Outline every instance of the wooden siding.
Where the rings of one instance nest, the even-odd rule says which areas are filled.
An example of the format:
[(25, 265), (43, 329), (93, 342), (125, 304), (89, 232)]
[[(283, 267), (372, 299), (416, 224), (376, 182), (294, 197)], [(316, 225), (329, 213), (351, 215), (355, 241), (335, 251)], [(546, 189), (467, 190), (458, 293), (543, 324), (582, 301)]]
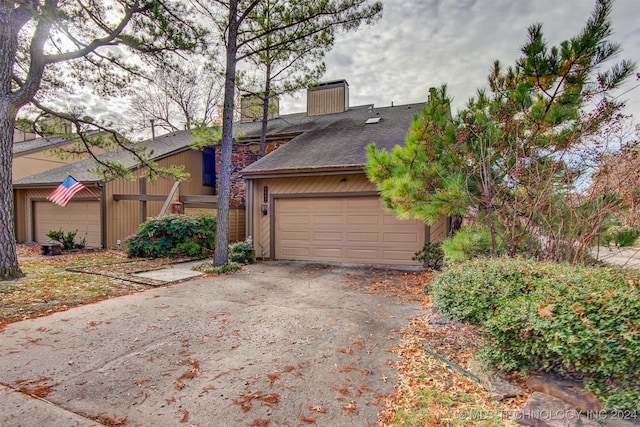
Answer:
[(39, 151), (22, 155), (18, 155), (13, 158), (12, 177), (15, 180), (70, 163), (78, 160), (78, 157), (66, 159), (62, 159), (47, 151)]
[[(228, 238), (229, 242), (244, 241), (246, 237), (245, 230), (245, 225), (246, 217), (244, 208), (231, 208), (229, 211), (229, 233)], [(203, 208), (191, 208), (187, 205), (185, 208), (185, 214), (190, 215), (195, 215), (201, 213), (207, 213), (214, 212), (217, 216), (217, 209)]]
[[(359, 174), (344, 174), (300, 177), (259, 179), (254, 180), (253, 203), (253, 222), (250, 226), (256, 252), (256, 256), (267, 259), (271, 257), (271, 211), (273, 207), (272, 201), (274, 196), (287, 195), (300, 195), (301, 197), (317, 195), (327, 195), (343, 193), (366, 195), (372, 195), (377, 194), (376, 187), (366, 178), (365, 173)], [(430, 241), (442, 241), (446, 236), (446, 218), (443, 218), (430, 227)], [(264, 186), (268, 186), (267, 215), (263, 215), (261, 210), (264, 203)]]
[(342, 112), (346, 111), (348, 107), (348, 95), (347, 93), (348, 87), (341, 85), (340, 86), (321, 88), (307, 91), (307, 116), (313, 116)]
[[(106, 183), (106, 218), (107, 230), (106, 247), (113, 247), (118, 240), (124, 241), (128, 236), (136, 231), (140, 223), (150, 217), (158, 216), (165, 200), (143, 202), (136, 200), (114, 200), (114, 194), (137, 195), (141, 194), (141, 185), (139, 180), (130, 180), (119, 178)], [(191, 176), (181, 183), (173, 199), (178, 200), (181, 195), (213, 195), (213, 188), (202, 186), (202, 152), (193, 150), (187, 150), (157, 161), (160, 167), (168, 167), (172, 165), (184, 165), (186, 170), (190, 172)], [(144, 177), (145, 194), (167, 196), (175, 183), (174, 178), (160, 177), (154, 181)], [(143, 173), (137, 172), (138, 177)]]

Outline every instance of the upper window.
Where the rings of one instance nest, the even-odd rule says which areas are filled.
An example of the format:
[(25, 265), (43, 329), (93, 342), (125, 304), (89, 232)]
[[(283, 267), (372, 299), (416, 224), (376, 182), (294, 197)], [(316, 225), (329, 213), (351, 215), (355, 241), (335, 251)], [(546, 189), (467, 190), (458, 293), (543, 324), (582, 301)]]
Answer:
[(202, 152), (202, 168), (203, 174), (202, 178), (204, 187), (205, 186), (215, 187), (216, 183), (216, 168), (215, 149), (212, 147), (205, 147)]

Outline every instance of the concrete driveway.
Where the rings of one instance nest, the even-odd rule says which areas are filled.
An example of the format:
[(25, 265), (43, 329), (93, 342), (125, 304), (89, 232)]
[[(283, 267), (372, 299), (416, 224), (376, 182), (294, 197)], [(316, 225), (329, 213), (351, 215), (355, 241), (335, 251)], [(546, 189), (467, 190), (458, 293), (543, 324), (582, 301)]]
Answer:
[[(265, 425), (289, 426), (308, 425), (313, 419), (319, 426), (375, 426), (380, 396), (392, 392), (395, 382), (394, 371), (387, 363), (396, 357), (389, 350), (399, 339), (398, 329), (422, 312), (418, 305), (402, 304), (388, 297), (367, 294), (351, 285), (367, 277), (368, 269), (293, 263), (264, 263), (251, 265), (234, 275), (200, 279), (79, 307), (45, 317), (10, 324), (0, 335), (0, 382), (6, 386), (0, 392), (0, 426), (96, 425), (90, 419), (133, 426), (238, 426)], [(40, 400), (13, 391), (21, 388), (43, 396)]]

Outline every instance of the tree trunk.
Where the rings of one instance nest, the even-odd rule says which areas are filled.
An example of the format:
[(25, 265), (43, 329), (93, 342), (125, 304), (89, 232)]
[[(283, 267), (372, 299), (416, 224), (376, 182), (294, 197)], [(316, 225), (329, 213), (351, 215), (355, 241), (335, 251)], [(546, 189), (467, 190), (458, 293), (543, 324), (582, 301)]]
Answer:
[(16, 109), (10, 102), (3, 98), (0, 101), (0, 170), (5, 171), (0, 176), (0, 280), (9, 280), (24, 276), (19, 267), (16, 248), (14, 221), (14, 210), (12, 180), (13, 140), (13, 130), (15, 121)]
[(213, 265), (218, 266), (225, 265), (228, 261), (228, 246), (230, 183), (232, 160), (233, 137), (232, 133), (235, 90), (235, 85), (238, 21), (238, 0), (231, 0), (229, 6), (229, 30), (226, 54), (226, 65), (224, 99), (222, 133), (220, 155), (220, 167), (218, 185), (218, 206), (216, 244)]
[(3, 171), (0, 175), (0, 280), (8, 280), (24, 276), (18, 265), (16, 247), (14, 221), (14, 208), (12, 180), (13, 140), (13, 132), (16, 114), (18, 110), (16, 100), (12, 95), (12, 74), (16, 51), (17, 39), (13, 26), (15, 21), (14, 16), (14, 2), (3, 2), (0, 6), (0, 171)]
[(266, 141), (268, 121), (269, 111), (270, 96), (271, 74), (271, 63), (267, 62), (266, 66), (265, 81), (265, 90), (263, 96), (263, 104), (261, 133), (260, 138), (258, 159), (262, 158), (266, 153)]

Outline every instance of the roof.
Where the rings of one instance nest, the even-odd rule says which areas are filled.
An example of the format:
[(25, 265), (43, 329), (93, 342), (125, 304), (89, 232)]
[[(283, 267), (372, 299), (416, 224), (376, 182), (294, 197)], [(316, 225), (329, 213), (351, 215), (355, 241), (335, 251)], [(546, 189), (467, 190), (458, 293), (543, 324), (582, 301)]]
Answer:
[[(74, 141), (78, 137), (69, 138), (62, 136), (55, 136), (44, 138), (39, 137), (34, 139), (23, 141), (13, 143), (13, 152), (14, 156), (17, 156), (65, 145)], [(102, 132), (98, 130), (94, 130), (87, 133), (87, 135), (96, 135)]]
[[(366, 162), (365, 147), (372, 142), (380, 148), (390, 149), (396, 145), (402, 145), (414, 114), (421, 111), (425, 104), (409, 104), (409, 105), (375, 108), (371, 105), (352, 107), (346, 112), (309, 117), (304, 113), (287, 114), (269, 121), (267, 129), (269, 139), (287, 139), (293, 137), (288, 143), (241, 171), (247, 177), (258, 175), (302, 171), (316, 171), (325, 169), (338, 170), (361, 168)], [(85, 184), (102, 182), (101, 175), (88, 171), (97, 165), (92, 157), (78, 161), (12, 181), (15, 188), (24, 187), (58, 185), (68, 174)], [(183, 130), (163, 135), (134, 145), (145, 147), (152, 152), (152, 160), (157, 160), (188, 149), (194, 138), (189, 130)], [(245, 123), (234, 123), (234, 138), (242, 142), (258, 140), (261, 132), (261, 121)], [(128, 168), (133, 168), (138, 164), (128, 151), (119, 149), (96, 156), (101, 160), (117, 162)], [(364, 123), (372, 117), (381, 119), (376, 123), (370, 124)]]
[[(87, 158), (12, 181), (15, 188), (37, 185), (58, 184), (70, 174), (77, 180), (85, 184), (104, 181), (100, 175), (89, 171), (97, 166), (94, 158)], [(189, 131), (178, 131), (136, 144), (135, 147), (143, 146), (152, 151), (152, 159), (158, 160), (174, 153), (186, 150), (194, 138)], [(119, 149), (98, 155), (97, 158), (103, 161), (117, 162), (128, 168), (133, 168), (138, 164), (129, 151), (119, 148)]]
[(55, 137), (43, 138), (37, 138), (25, 141), (17, 142), (13, 144), (13, 155), (16, 156), (46, 149), (55, 147), (70, 142), (67, 138), (59, 136)]
[[(380, 149), (390, 149), (397, 145), (403, 145), (414, 114), (419, 113), (425, 105), (421, 103), (379, 108), (368, 106), (351, 107), (347, 112), (309, 117), (294, 117), (284, 116), (280, 119), (272, 120), (275, 127), (278, 120), (286, 120), (291, 128), (297, 127), (306, 131), (289, 142), (241, 171), (245, 177), (270, 174), (304, 172), (333, 169), (361, 169), (366, 162), (365, 147), (372, 142)], [(381, 120), (368, 120), (377, 118)]]

